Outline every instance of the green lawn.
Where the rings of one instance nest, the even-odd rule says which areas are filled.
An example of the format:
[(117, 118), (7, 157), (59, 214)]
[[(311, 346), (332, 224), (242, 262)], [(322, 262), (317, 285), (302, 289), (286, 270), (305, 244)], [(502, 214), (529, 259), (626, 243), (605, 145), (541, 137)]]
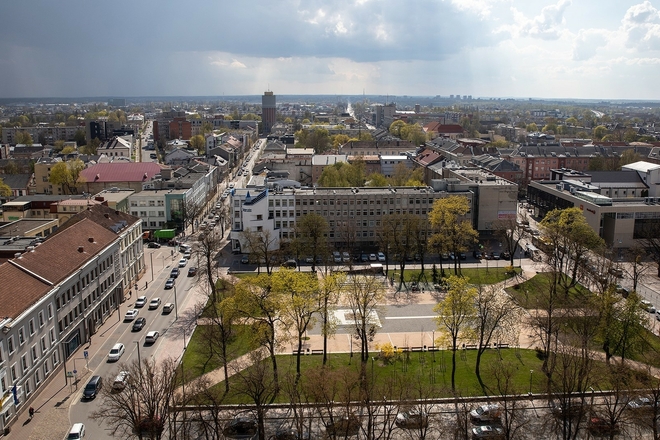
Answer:
[[(451, 397), (451, 351), (443, 351), (434, 352), (412, 352), (400, 354), (398, 360), (390, 364), (384, 364), (378, 357), (378, 353), (370, 353), (376, 360), (369, 360), (366, 367), (367, 379), (374, 378), (380, 388), (379, 395), (392, 400), (404, 396), (409, 398), (428, 397)], [(510, 349), (488, 350), (482, 358), (481, 371), (485, 384), (491, 388), (489, 394), (498, 394), (496, 382), (494, 378), (494, 368), (500, 368), (504, 365), (510, 369), (512, 379), (510, 393), (528, 393), (531, 379), (532, 392), (544, 392), (544, 377), (540, 372), (542, 363), (537, 357), (534, 350)], [(349, 389), (350, 378), (355, 378), (360, 368), (359, 353), (351, 359), (349, 354), (331, 354), (327, 368), (319, 376), (322, 366), (322, 355), (309, 355), (302, 357), (302, 373), (301, 384), (317, 388), (319, 378), (325, 382), (338, 381), (339, 389)], [(458, 393), (463, 396), (483, 396), (484, 392), (479, 385), (474, 372), (476, 350), (460, 350), (457, 354), (456, 387)], [(291, 355), (279, 355), (278, 362), (281, 383), (286, 383), (295, 373), (296, 357)], [(231, 393), (225, 397), (225, 404), (247, 403), (245, 397)], [(236, 377), (231, 377), (230, 382), (233, 390), (242, 382)], [(286, 393), (279, 393), (278, 402), (287, 402)], [(224, 382), (215, 386), (219, 392), (224, 389)], [(266, 358), (267, 369), (271, 368), (270, 360)], [(531, 370), (536, 371), (530, 375)]]
[[(507, 288), (506, 292), (513, 297), (520, 306), (527, 309), (533, 308), (537, 308), (547, 302), (546, 293), (550, 291), (551, 281), (551, 273), (540, 273), (532, 278), (514, 286)], [(576, 287), (570, 290), (568, 295), (558, 294), (553, 306), (562, 308), (577, 307), (584, 305), (583, 299), (593, 294), (588, 289), (578, 284)]]
[[(213, 330), (213, 326), (205, 325), (198, 325), (192, 337), (188, 343), (183, 359), (183, 366), (187, 382), (208, 372), (221, 367), (221, 363), (218, 356), (209, 354), (209, 333)], [(235, 334), (228, 347), (228, 354), (229, 360), (237, 358), (255, 348), (250, 337), (252, 330), (250, 326), (242, 325), (234, 325), (233, 327)]]
[[(462, 268), (460, 273), (474, 283), (489, 284), (494, 284), (513, 277), (504, 267), (480, 267), (478, 268)], [(417, 269), (406, 269), (404, 275), (406, 282), (416, 281), (420, 279), (421, 270)], [(432, 272), (432, 265), (425, 268), (424, 274), (428, 283), (433, 283)], [(446, 277), (454, 274), (453, 266), (451, 267), (444, 266), (444, 273)], [(399, 271), (390, 269), (389, 276), (396, 272), (395, 283), (397, 283)], [(515, 268), (516, 275), (522, 272), (519, 268)], [(438, 276), (440, 276), (440, 267), (436, 266)], [(422, 277), (422, 282), (425, 282)]]

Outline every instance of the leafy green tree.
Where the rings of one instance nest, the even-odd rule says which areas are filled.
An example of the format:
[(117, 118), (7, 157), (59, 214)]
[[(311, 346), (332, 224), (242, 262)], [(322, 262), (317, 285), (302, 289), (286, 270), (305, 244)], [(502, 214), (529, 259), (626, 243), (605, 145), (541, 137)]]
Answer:
[(49, 179), (50, 183), (61, 187), (64, 194), (72, 194), (77, 193), (77, 184), (79, 181), (81, 171), (85, 168), (85, 166), (81, 159), (74, 159), (66, 162), (59, 162), (52, 167)]
[(97, 137), (93, 139), (92, 139), (90, 143), (88, 144), (84, 144), (78, 148), (81, 154), (96, 155), (98, 151), (98, 149), (101, 145), (101, 141)]
[(205, 121), (202, 126), (202, 134), (205, 135), (213, 132), (213, 126), (209, 121)]
[(338, 134), (331, 136), (332, 146), (335, 149), (342, 145), (346, 144), (349, 140), (350, 139), (348, 135), (341, 133), (343, 134)]
[(12, 191), (10, 187), (0, 178), (0, 196), (5, 197), (11, 197), (12, 193)]
[(467, 252), (470, 246), (478, 240), (478, 233), (474, 229), (469, 221), (465, 217), (470, 210), (469, 202), (467, 198), (463, 196), (450, 196), (435, 201), (432, 210), (429, 214), (429, 220), (435, 232), (432, 237), (436, 246), (440, 245), (442, 249), (449, 252), (453, 252), (456, 257), (454, 260), (454, 271), (457, 276), (460, 272), (460, 258), (457, 258), (461, 252)]
[(318, 187), (359, 187), (364, 186), (365, 179), (364, 170), (364, 161), (356, 161), (352, 164), (339, 162), (330, 166), (326, 166), (320, 176), (317, 183)]
[(65, 143), (65, 141), (63, 140), (56, 140), (53, 146), (54, 147), (53, 150), (56, 151), (62, 151), (64, 147)]
[(76, 151), (74, 147), (72, 146), (66, 146), (61, 150), (61, 154), (66, 155), (74, 153)]
[(16, 134), (15, 138), (16, 144), (23, 144), (29, 146), (33, 145), (33, 139), (29, 132), (25, 131), (18, 131)]
[(196, 135), (190, 138), (189, 142), (190, 146), (197, 151), (198, 154), (203, 154), (205, 149), (205, 140), (203, 136), (201, 135)]
[(434, 307), (434, 311), (437, 315), (436, 320), (439, 330), (448, 337), (452, 348), (452, 360), (451, 383), (452, 392), (456, 390), (455, 380), (456, 370), (456, 356), (458, 348), (458, 339), (463, 336), (468, 336), (470, 329), (474, 327), (474, 321), (477, 311), (475, 307), (475, 301), (477, 297), (477, 289), (469, 284), (469, 281), (465, 278), (452, 275), (447, 280), (449, 288), (443, 300)]
[(393, 122), (392, 122), (389, 128), (389, 132), (394, 136), (399, 137), (401, 137), (401, 129), (406, 126), (405, 122), (401, 120), (397, 120)]
[(570, 126), (575, 126), (578, 124), (578, 120), (574, 117), (570, 117), (565, 120), (565, 123)]
[(86, 138), (85, 131), (81, 129), (78, 129), (74, 135), (74, 139), (77, 144), (79, 147), (86, 144)]
[(638, 162), (643, 160), (642, 156), (634, 150), (633, 149), (629, 149), (624, 151), (623, 151), (619, 160), (619, 166), (623, 166), (632, 163)]
[(607, 128), (603, 125), (599, 125), (593, 129), (593, 139), (597, 141), (601, 140), (607, 133)]
[(379, 173), (373, 173), (368, 176), (367, 177), (367, 186), (374, 187), (384, 187), (388, 185), (388, 179), (383, 175)]
[(539, 132), (538, 127), (536, 123), (531, 123), (526, 126), (526, 131), (531, 133), (534, 132)]
[(288, 336), (285, 332), (281, 334), (276, 334), (277, 326), (284, 323), (282, 312), (285, 302), (280, 292), (272, 288), (272, 278), (267, 274), (260, 275), (239, 281), (235, 286), (235, 294), (227, 302), (227, 307), (231, 307), (238, 315), (250, 320), (252, 324), (252, 335), (256, 342), (265, 347), (268, 351), (272, 367), (275, 389), (279, 391), (279, 375), (276, 355), (278, 347), (286, 342)]
[(260, 117), (253, 113), (247, 113), (241, 118), (242, 120), (255, 121), (261, 121), (261, 117)]
[(322, 304), (319, 294), (319, 283), (315, 272), (298, 272), (288, 269), (282, 269), (272, 274), (271, 278), (272, 290), (277, 292), (282, 301), (282, 312), (289, 326), (295, 333), (297, 346), (296, 363), (296, 384), (299, 380), (301, 373), (301, 357), (303, 353), (303, 341), (305, 333), (316, 321), (316, 315), (322, 311)]
[(20, 171), (18, 166), (14, 160), (9, 160), (5, 166), (4, 166), (3, 170), (5, 174), (19, 174)]

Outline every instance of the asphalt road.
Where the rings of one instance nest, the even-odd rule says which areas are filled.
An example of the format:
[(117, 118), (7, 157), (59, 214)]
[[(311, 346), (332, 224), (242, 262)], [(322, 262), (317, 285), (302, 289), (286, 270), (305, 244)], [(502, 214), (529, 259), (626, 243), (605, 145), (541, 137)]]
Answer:
[[(139, 355), (141, 359), (154, 358), (160, 359), (167, 355), (178, 356), (183, 349), (182, 343), (179, 351), (172, 352), (169, 341), (179, 338), (179, 334), (171, 334), (171, 329), (176, 319), (177, 312), (173, 311), (166, 315), (162, 315), (162, 305), (168, 302), (175, 303), (175, 289), (164, 290), (164, 285), (173, 267), (177, 267), (181, 254), (175, 252), (173, 260), (170, 254), (172, 247), (163, 247), (159, 249), (145, 249), (146, 263), (154, 262), (154, 280), (149, 282), (149, 287), (145, 290), (145, 283), (141, 283), (137, 296), (134, 289), (131, 297), (120, 306), (120, 316), (122, 320), (118, 321), (102, 333), (97, 333), (93, 338), (101, 338), (104, 342), (96, 351), (89, 353), (89, 368), (92, 374), (104, 377), (104, 387), (111, 387), (115, 376), (122, 370), (122, 365), (137, 360)], [(99, 409), (102, 399), (98, 398), (90, 401), (82, 401), (81, 396), (86, 383), (79, 383), (79, 389), (73, 394), (69, 415), (71, 423), (81, 422), (85, 424), (88, 438), (109, 440), (114, 438), (107, 430), (89, 417), (92, 412)], [(155, 310), (148, 310), (147, 305), (139, 310), (138, 317), (145, 317), (147, 321), (146, 326), (138, 332), (132, 332), (132, 322), (123, 322), (125, 311), (132, 308), (138, 295), (145, 295), (150, 300), (156, 297), (161, 298), (161, 306)], [(188, 295), (194, 281), (194, 277), (187, 277), (187, 270), (193, 263), (188, 264), (176, 280), (176, 301), (180, 312), (186, 307), (190, 306)], [(116, 342), (125, 344), (125, 352), (119, 362), (107, 363), (107, 354)], [(154, 345), (144, 344), (144, 338), (147, 332), (156, 330), (161, 334)], [(76, 367), (80, 368), (86, 363), (81, 352), (75, 359)], [(150, 279), (149, 273), (142, 280)]]

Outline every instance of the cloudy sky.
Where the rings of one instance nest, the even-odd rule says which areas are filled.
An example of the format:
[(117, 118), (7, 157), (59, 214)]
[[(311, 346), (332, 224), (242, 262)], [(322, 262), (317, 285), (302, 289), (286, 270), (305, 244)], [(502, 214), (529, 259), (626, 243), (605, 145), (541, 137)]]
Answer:
[(634, 99), (660, 99), (660, 0), (190, 0), (114, 0), (5, 0), (0, 3), (0, 97), (168, 96), (262, 94), (267, 88), (278, 94), (316, 94), (469, 95), (484, 97)]

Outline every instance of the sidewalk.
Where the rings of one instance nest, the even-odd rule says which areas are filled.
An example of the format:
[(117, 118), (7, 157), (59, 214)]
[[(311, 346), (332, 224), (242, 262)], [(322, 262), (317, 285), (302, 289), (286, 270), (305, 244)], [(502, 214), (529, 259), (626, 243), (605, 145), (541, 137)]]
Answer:
[[(51, 373), (50, 379), (38, 389), (36, 397), (30, 404), (35, 410), (34, 418), (30, 421), (28, 413), (29, 406), (24, 406), (13, 421), (10, 433), (5, 437), (9, 439), (24, 440), (48, 440), (64, 438), (70, 429), (69, 410), (73, 395), (83, 387), (91, 373), (83, 363), (79, 368), (75, 384), (72, 377), (68, 379), (69, 385), (65, 383), (63, 364)], [(81, 345), (72, 357), (82, 357), (84, 350), (95, 352), (102, 346), (105, 341), (102, 334), (117, 323), (116, 311), (107, 317), (92, 339), (91, 345), (87, 344)], [(67, 361), (67, 369), (73, 370), (72, 364)]]

